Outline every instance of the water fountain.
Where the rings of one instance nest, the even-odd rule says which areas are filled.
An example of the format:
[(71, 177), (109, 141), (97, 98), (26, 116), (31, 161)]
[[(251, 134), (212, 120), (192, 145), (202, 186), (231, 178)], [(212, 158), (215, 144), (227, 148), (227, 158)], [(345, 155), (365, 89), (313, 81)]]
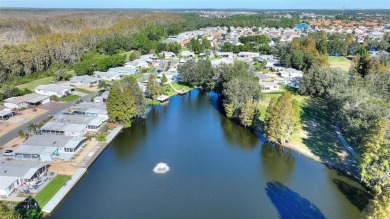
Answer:
[(156, 173), (160, 174), (164, 174), (170, 170), (169, 166), (165, 163), (159, 162), (161, 163), (159, 163), (154, 167), (153, 171)]

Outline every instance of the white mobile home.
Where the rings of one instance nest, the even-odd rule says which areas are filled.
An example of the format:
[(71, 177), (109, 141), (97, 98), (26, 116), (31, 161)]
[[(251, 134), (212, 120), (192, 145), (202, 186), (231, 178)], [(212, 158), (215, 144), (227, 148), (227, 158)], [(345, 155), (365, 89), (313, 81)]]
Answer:
[(74, 89), (73, 87), (61, 84), (49, 84), (47, 85), (40, 85), (35, 88), (35, 92), (42, 95), (50, 96), (55, 95), (53, 96), (62, 97), (71, 94)]

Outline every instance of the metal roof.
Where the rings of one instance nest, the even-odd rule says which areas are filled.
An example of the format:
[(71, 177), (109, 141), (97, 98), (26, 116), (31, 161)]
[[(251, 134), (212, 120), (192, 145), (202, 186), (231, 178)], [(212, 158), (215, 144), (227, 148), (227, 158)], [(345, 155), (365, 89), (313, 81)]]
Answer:
[(14, 113), (12, 111), (4, 110), (0, 110), (0, 117), (3, 117), (8, 115), (12, 115)]
[(56, 131), (69, 132), (80, 132), (87, 128), (85, 124), (70, 124), (59, 122), (52, 122), (50, 121), (40, 128), (40, 130)]
[(15, 103), (13, 104), (18, 104), (26, 102), (31, 103), (37, 103), (41, 101), (49, 98), (49, 97), (41, 95), (35, 93), (32, 93), (17, 97), (12, 97), (4, 100), (4, 102)]
[(26, 178), (31, 178), (31, 171), (29, 170), (35, 170), (34, 175), (37, 169), (47, 166), (47, 164), (38, 163), (32, 162), (12, 161), (1, 161), (0, 164), (0, 176), (16, 177), (23, 178), (28, 177)]
[(60, 92), (66, 90), (70, 90), (74, 89), (73, 87), (61, 84), (49, 84), (47, 85), (40, 85), (35, 88), (35, 89), (39, 90), (43, 90), (55, 92)]
[[(95, 125), (95, 126), (99, 125), (105, 121), (107, 119), (100, 117), (93, 117), (82, 115), (77, 115), (61, 114), (57, 114), (50, 120), (53, 122), (57, 122), (69, 124), (76, 124), (91, 125)], [(102, 110), (98, 109), (96, 110), (98, 111), (94, 113), (98, 113)], [(87, 110), (86, 112), (89, 113), (91, 113)]]

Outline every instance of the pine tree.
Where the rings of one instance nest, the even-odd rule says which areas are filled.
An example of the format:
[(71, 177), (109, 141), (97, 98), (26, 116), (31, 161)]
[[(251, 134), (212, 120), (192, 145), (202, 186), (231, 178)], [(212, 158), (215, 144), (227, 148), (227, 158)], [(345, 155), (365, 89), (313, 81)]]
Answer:
[(370, 202), (366, 207), (362, 213), (362, 218), (365, 219), (389, 219), (390, 217), (390, 186), (387, 186), (380, 195), (378, 195), (373, 199)]
[(249, 101), (248, 101), (244, 103), (244, 104), (241, 108), (239, 116), (239, 119), (241, 123), (244, 127), (251, 127), (254, 121), (254, 117), (256, 109), (256, 105), (253, 103)]
[(275, 113), (276, 98), (272, 98), (267, 108), (266, 112), (266, 116), (264, 122), (264, 133), (267, 139), (271, 141), (276, 141), (276, 111)]
[(299, 103), (296, 99), (293, 99), (292, 103), (293, 113), (293, 120), (294, 128), (294, 132), (299, 132), (297, 131), (301, 130), (301, 112), (300, 108)]
[(146, 90), (151, 97), (154, 98), (159, 95), (161, 94), (161, 88), (160, 84), (156, 81), (156, 75), (152, 74), (151, 74), (149, 78), (146, 86)]

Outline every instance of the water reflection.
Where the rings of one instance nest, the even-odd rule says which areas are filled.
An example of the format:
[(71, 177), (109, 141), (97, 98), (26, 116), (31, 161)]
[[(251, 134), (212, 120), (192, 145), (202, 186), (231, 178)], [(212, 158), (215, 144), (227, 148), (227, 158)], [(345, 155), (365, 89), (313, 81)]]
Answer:
[[(134, 153), (138, 147), (140, 141), (145, 140), (146, 132), (147, 132), (146, 127), (146, 122), (144, 119), (140, 119), (133, 122), (132, 126), (130, 128), (124, 129), (122, 131), (115, 139), (112, 143), (112, 146), (116, 156), (114, 156), (120, 160), (125, 161), (129, 160), (129, 155), (135, 154)], [(128, 137), (129, 135), (133, 136), (129, 139)], [(149, 119), (151, 119), (155, 116), (151, 116), (151, 118)]]
[(370, 196), (367, 192), (351, 185), (343, 181), (338, 179), (334, 179), (333, 181), (337, 186), (341, 192), (345, 195), (348, 200), (361, 211), (366, 207), (371, 197)]
[(259, 140), (252, 132), (240, 126), (239, 126), (227, 118), (223, 116), (221, 118), (221, 125), (225, 139), (231, 144), (229, 145), (236, 145), (240, 146), (241, 149), (246, 150), (250, 150), (254, 148), (257, 144)]
[(269, 143), (263, 143), (261, 150), (261, 159), (262, 164), (261, 166), (264, 174), (270, 179), (274, 180), (278, 180), (284, 182), (289, 178), (295, 165), (295, 160), (292, 154), (291, 149), (287, 149), (282, 147), (278, 145), (274, 145)]
[(308, 200), (279, 182), (268, 182), (266, 189), (267, 194), (270, 199), (272, 203), (277, 209), (280, 219), (289, 219), (293, 218), (298, 219), (302, 218), (303, 219), (325, 219), (325, 217), (319, 209), (312, 203)]

